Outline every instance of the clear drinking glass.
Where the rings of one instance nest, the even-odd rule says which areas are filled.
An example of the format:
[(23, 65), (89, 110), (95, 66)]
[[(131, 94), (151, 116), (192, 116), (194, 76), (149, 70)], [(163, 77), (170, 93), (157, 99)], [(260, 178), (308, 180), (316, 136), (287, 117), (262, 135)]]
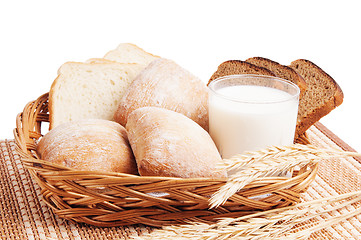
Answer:
[(297, 85), (289, 81), (277, 77), (248, 74), (243, 75), (232, 75), (223, 77), (216, 79), (209, 84), (209, 128), (210, 134), (223, 158), (228, 158), (246, 151), (253, 151), (262, 149), (269, 146), (274, 146), (289, 145), (293, 143), (297, 118), (299, 95), (300, 91)]

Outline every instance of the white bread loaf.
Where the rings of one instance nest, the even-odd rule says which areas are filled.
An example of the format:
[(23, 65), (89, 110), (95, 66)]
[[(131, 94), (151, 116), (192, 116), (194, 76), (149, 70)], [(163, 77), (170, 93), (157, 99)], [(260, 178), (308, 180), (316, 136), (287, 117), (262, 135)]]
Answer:
[(144, 70), (140, 72), (126, 91), (119, 103), (119, 106), (114, 117), (116, 121), (125, 127), (127, 119), (131, 112), (138, 108), (148, 106), (161, 107), (181, 113), (195, 121), (206, 130), (208, 131), (208, 90), (204, 82), (172, 61), (164, 58), (159, 58), (150, 63)]
[(120, 43), (116, 49), (112, 50), (105, 54), (104, 59), (115, 61), (121, 63), (135, 63), (140, 64), (146, 66), (151, 62), (159, 57), (155, 55), (151, 54), (147, 52), (135, 45), (130, 43)]
[(114, 62), (98, 63), (90, 63), (68, 62), (59, 67), (58, 76), (53, 83), (50, 90), (49, 97), (50, 129), (66, 122), (83, 119), (94, 118), (112, 120), (120, 99), (125, 91), (138, 73), (144, 68), (141, 64), (123, 64)]
[(179, 113), (165, 109), (156, 107), (143, 107), (132, 112), (129, 117), (126, 126), (130, 144), (134, 153), (140, 175), (151, 176), (164, 176), (188, 178), (206, 177), (215, 178), (221, 178), (226, 177), (226, 173), (216, 169), (216, 164), (222, 161), (215, 145), (208, 133), (196, 123), (190, 119)]
[(96, 119), (83, 120), (65, 123), (49, 131), (40, 141), (37, 147), (37, 151), (41, 158), (50, 162), (63, 165), (75, 169), (80, 170), (117, 172), (133, 174), (137, 174), (137, 169), (133, 154), (128, 141), (126, 130), (120, 125), (112, 121)]

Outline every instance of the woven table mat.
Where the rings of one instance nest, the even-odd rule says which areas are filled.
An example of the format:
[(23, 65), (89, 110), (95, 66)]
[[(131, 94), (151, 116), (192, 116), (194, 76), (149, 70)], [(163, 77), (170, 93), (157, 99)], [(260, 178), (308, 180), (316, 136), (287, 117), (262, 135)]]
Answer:
[[(140, 235), (151, 231), (150, 227), (139, 225), (135, 226), (104, 228), (96, 227), (84, 224), (80, 224), (61, 219), (56, 216), (52, 212), (43, 201), (40, 188), (31, 178), (29, 174), (22, 164), (19, 156), (15, 151), (15, 144), (13, 140), (1, 140), (0, 146), (0, 239), (126, 239), (133, 235)], [(307, 191), (301, 198), (306, 201), (354, 191), (361, 190), (361, 158), (348, 158), (330, 159), (320, 163), (318, 174), (315, 180)], [(361, 216), (356, 216), (335, 226), (313, 233), (311, 239), (361, 239)], [(322, 147), (332, 147), (350, 151), (354, 151), (350, 147), (320, 123), (318, 123), (307, 131), (312, 144)], [(356, 209), (351, 205), (347, 210), (343, 210), (335, 215)]]

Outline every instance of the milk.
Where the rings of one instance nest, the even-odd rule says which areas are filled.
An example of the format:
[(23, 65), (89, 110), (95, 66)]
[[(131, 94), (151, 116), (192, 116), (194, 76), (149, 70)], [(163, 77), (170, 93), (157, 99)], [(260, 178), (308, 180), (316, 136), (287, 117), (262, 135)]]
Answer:
[(222, 158), (229, 158), (237, 154), (247, 151), (259, 150), (268, 146), (276, 145), (279, 146), (293, 144), (298, 108), (298, 96), (294, 97), (289, 93), (275, 88), (252, 85), (236, 85), (234, 86), (227, 86), (216, 90), (216, 93), (210, 93), (209, 100), (209, 124), (210, 134), (219, 150)]

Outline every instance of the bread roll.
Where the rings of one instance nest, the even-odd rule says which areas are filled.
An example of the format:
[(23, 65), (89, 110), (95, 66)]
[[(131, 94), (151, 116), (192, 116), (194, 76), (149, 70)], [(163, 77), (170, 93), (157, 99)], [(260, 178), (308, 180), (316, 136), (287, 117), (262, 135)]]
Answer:
[(70, 122), (62, 124), (48, 132), (40, 141), (37, 148), (37, 152), (43, 160), (47, 160), (53, 163), (64, 165), (71, 168), (79, 170), (119, 172), (133, 174), (137, 174), (137, 169), (133, 154), (130, 148), (125, 128), (117, 123), (111, 121), (98, 119), (89, 119)]
[(206, 130), (208, 131), (208, 90), (205, 84), (198, 78), (172, 61), (163, 58), (152, 61), (143, 71), (140, 72), (126, 91), (119, 103), (119, 106), (114, 117), (115, 121), (125, 126), (129, 115), (133, 111), (138, 108), (147, 106), (160, 107), (175, 111), (181, 113), (195, 121)]
[(222, 160), (214, 143), (208, 133), (196, 123), (183, 115), (173, 111), (156, 107), (143, 107), (132, 112), (129, 117), (126, 126), (130, 143), (134, 153), (140, 175), (151, 176), (163, 176), (189, 178), (205, 177), (214, 178), (219, 178), (226, 177), (226, 173), (223, 171), (216, 170), (216, 164)]

